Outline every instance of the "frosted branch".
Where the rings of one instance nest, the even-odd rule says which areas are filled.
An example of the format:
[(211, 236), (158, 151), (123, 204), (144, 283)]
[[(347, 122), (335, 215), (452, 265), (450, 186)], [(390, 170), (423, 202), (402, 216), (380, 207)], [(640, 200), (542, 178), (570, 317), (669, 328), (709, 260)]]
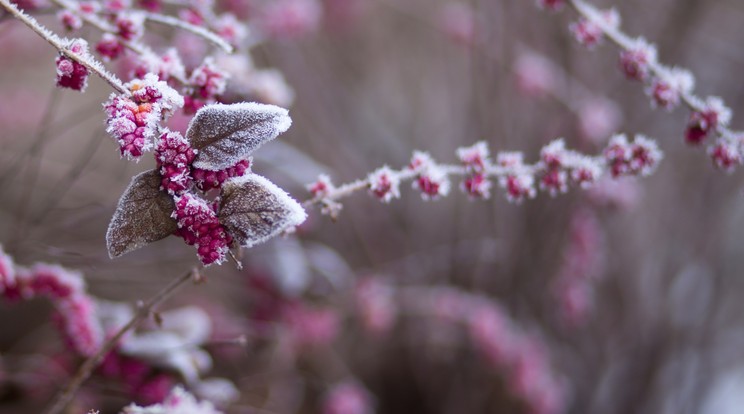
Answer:
[(123, 85), (121, 81), (111, 73), (107, 72), (101, 63), (94, 59), (88, 54), (83, 55), (74, 53), (66, 47), (69, 41), (60, 38), (55, 34), (43, 26), (34, 18), (18, 9), (16, 5), (7, 0), (0, 0), (0, 5), (6, 10), (15, 18), (23, 23), (45, 40), (67, 58), (78, 63), (97, 75), (107, 82), (118, 92), (122, 94), (129, 95), (130, 93)]

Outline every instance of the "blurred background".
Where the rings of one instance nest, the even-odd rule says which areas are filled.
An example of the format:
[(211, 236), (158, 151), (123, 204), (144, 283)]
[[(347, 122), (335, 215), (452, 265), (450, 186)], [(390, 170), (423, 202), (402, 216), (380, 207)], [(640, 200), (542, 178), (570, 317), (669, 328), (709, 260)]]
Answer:
[[(386, 205), (362, 192), (343, 200), (344, 209), (334, 222), (313, 207), (298, 233), (242, 252), (243, 271), (229, 262), (205, 270), (206, 283), (185, 288), (162, 308), (197, 307), (210, 316), (211, 335), (202, 345), (213, 361), (208, 375), (230, 379), (241, 396), (223, 409), (229, 413), (589, 413), (744, 413), (743, 243), (735, 241), (744, 229), (742, 174), (717, 171), (703, 149), (687, 147), (682, 138), (689, 111), (652, 109), (641, 84), (628, 82), (617, 69), (617, 48), (606, 42), (590, 52), (576, 43), (566, 28), (577, 16), (568, 9), (556, 14), (537, 9), (533, 1), (316, 0), (234, 1), (218, 6), (254, 21), (266, 38), (231, 61), (235, 69), (224, 100), (257, 100), (289, 107), (294, 126), (255, 154), (254, 171), (271, 179), (300, 201), (311, 197), (304, 186), (326, 172), (337, 185), (363, 177), (380, 166), (404, 167), (415, 149), (429, 151), (439, 162), (456, 163), (455, 149), (484, 139), (493, 151), (523, 151), (528, 161), (537, 161), (540, 148), (558, 136), (580, 151), (597, 154), (614, 132), (643, 133), (657, 140), (666, 157), (654, 175), (640, 180), (608, 182), (553, 198), (544, 193), (519, 205), (508, 203), (499, 188), (490, 200), (471, 200), (456, 187), (447, 198), (427, 202), (405, 184), (400, 198)], [(85, 94), (53, 88), (55, 52), (26, 28), (6, 16), (0, 24), (3, 67), (0, 88), (0, 243), (18, 264), (55, 263), (83, 272), (91, 294), (106, 300), (132, 303), (149, 297), (197, 263), (194, 249), (171, 237), (115, 260), (108, 259), (104, 236), (117, 201), (132, 176), (155, 165), (148, 156), (137, 164), (119, 160), (115, 142), (106, 135), (101, 105), (111, 90), (93, 77)], [(596, 1), (597, 7), (617, 7), (627, 34), (642, 35), (659, 46), (660, 60), (695, 72), (699, 96), (720, 95), (734, 111), (733, 128), (739, 127), (744, 94), (743, 3), (731, 0)], [(51, 306), (42, 300), (0, 303), (0, 413), (38, 412), (76, 365), (50, 320)], [(93, 376), (69, 412), (114, 412), (139, 397), (115, 381)], [(203, 53), (192, 39), (168, 32), (152, 36), (153, 48), (179, 47), (186, 63)], [(295, 21), (272, 20), (272, 6), (293, 2)], [(55, 31), (61, 31), (52, 11), (39, 18)], [(84, 27), (80, 36), (98, 36)]]

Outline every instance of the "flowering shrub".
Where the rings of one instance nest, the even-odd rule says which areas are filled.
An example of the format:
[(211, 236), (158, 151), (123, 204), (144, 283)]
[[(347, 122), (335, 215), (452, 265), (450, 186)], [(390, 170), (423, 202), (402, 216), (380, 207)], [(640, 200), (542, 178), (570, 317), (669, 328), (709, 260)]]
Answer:
[[(122, 413), (321, 412), (331, 414), (490, 412), (557, 414), (572, 412), (726, 412), (741, 389), (738, 292), (740, 202), (735, 175), (723, 178), (703, 168), (689, 149), (704, 148), (716, 167), (731, 173), (742, 163), (744, 133), (732, 129), (737, 59), (720, 47), (738, 40), (706, 19), (735, 19), (730, 0), (706, 1), (705, 10), (631, 1), (602, 10), (583, 0), (544, 0), (508, 5), (497, 2), (313, 0), (1, 0), (0, 39), (7, 61), (0, 112), (5, 130), (0, 171), (0, 243), (0, 411)], [(673, 111), (686, 106), (684, 119), (650, 109)], [(661, 62), (688, 62), (693, 71)], [(672, 11), (659, 21), (653, 7)], [(645, 37), (628, 35), (630, 26), (643, 30)], [(54, 90), (46, 99), (35, 84)], [(724, 97), (698, 94), (709, 87)], [(196, 259), (175, 239), (195, 248)]]

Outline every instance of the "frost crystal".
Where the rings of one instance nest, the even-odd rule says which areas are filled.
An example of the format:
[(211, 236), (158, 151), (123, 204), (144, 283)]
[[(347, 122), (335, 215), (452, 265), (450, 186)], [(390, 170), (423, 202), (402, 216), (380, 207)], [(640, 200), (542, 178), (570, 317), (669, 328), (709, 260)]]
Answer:
[(277, 137), (291, 126), (291, 120), (287, 110), (276, 106), (254, 103), (241, 103), (232, 105), (214, 104), (206, 106), (199, 110), (190, 122), (186, 135), (192, 146), (199, 151), (194, 166), (201, 169), (217, 171), (231, 167), (244, 159), (263, 144)]
[(206, 201), (189, 193), (186, 193), (179, 197), (174, 197), (175, 209), (171, 216), (177, 221), (178, 229), (177, 234), (183, 238), (187, 244), (196, 246), (198, 255), (203, 264), (208, 265), (216, 262), (221, 263), (225, 260), (228, 249), (232, 239), (220, 223), (214, 210)]
[(369, 189), (370, 193), (382, 201), (386, 203), (390, 202), (394, 198), (400, 198), (400, 193), (399, 188), (400, 180), (397, 174), (387, 166), (385, 166), (373, 172), (368, 176), (367, 180), (369, 184)]
[(194, 396), (190, 394), (180, 387), (175, 387), (165, 400), (161, 404), (157, 404), (145, 407), (140, 407), (133, 404), (123, 409), (122, 414), (223, 414), (207, 401), (198, 402)]
[[(57, 86), (61, 87), (68, 88), (82, 92), (86, 90), (89, 72), (88, 68), (64, 55), (60, 54), (56, 59), (57, 71)], [(86, 41), (82, 39), (75, 39), (68, 44), (67, 49), (73, 54), (87, 60), (88, 56), (88, 45)]]
[(249, 247), (261, 243), (285, 231), (290, 230), (303, 223), (307, 216), (302, 206), (285, 192), (265, 178), (253, 173), (230, 179), (223, 184), (219, 214), (219, 220), (228, 230), (230, 235), (242, 246)]
[(620, 65), (623, 72), (628, 79), (639, 80), (646, 80), (650, 72), (650, 66), (656, 64), (657, 58), (657, 51), (655, 46), (649, 43), (644, 38), (636, 38), (633, 42), (629, 49), (622, 52), (620, 56)]

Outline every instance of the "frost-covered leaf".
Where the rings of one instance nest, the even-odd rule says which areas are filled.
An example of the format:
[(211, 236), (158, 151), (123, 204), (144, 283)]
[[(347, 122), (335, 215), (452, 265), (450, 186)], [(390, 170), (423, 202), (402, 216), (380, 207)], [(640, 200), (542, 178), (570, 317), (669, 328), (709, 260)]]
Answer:
[(221, 206), (218, 217), (221, 224), (227, 228), (231, 236), (242, 246), (249, 247), (263, 242), (287, 229), (294, 227), (305, 221), (306, 213), (298, 202), (291, 198), (288, 194), (265, 178), (254, 174), (248, 174), (244, 176), (231, 179), (223, 185)]
[(175, 206), (170, 196), (160, 190), (161, 178), (159, 173), (154, 169), (135, 176), (121, 197), (116, 211), (109, 226), (106, 237), (107, 245), (110, 257), (114, 258), (164, 238), (173, 233), (177, 228), (176, 221), (170, 217)]
[(193, 148), (199, 150), (193, 166), (197, 168), (216, 171), (225, 169), (244, 159), (264, 143), (275, 138), (281, 133), (285, 132), (291, 125), (291, 120), (286, 109), (275, 106), (255, 103), (240, 103), (231, 105), (219, 104), (208, 105), (200, 109), (191, 120), (186, 135)]

